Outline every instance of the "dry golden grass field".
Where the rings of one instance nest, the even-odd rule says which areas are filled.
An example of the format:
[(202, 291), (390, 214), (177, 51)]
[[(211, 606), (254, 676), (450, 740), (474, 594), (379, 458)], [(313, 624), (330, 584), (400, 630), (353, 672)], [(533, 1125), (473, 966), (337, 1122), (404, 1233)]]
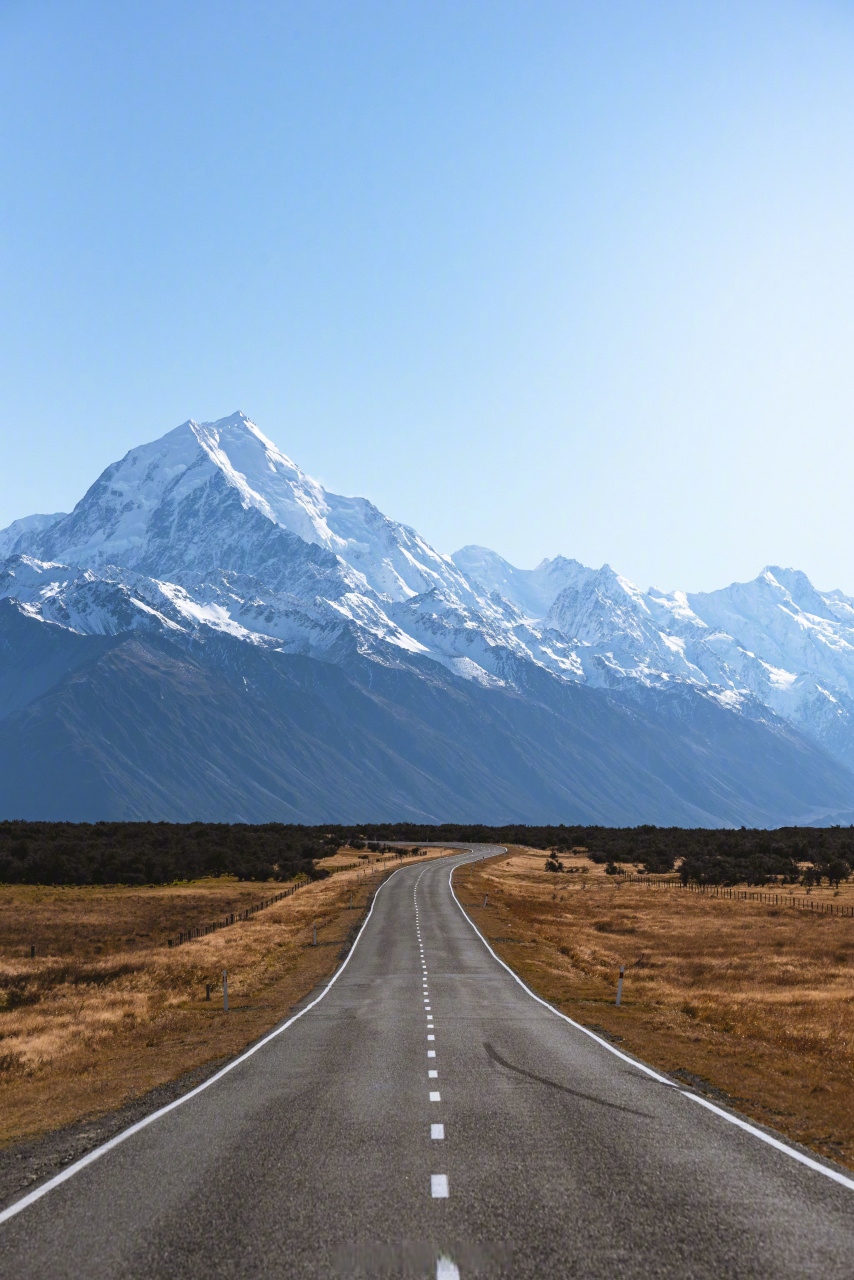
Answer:
[[(314, 883), (251, 918), (178, 947), (166, 947), (166, 936), (217, 920), (281, 892), (281, 883), (241, 883), (228, 877), (151, 888), (0, 886), (0, 1145), (42, 1133), (81, 1118), (104, 1113), (202, 1064), (230, 1056), (271, 1028), (336, 968), (344, 949), (364, 917), (368, 896), (387, 872), (372, 859), (374, 877), (366, 874), (367, 863)], [(228, 969), (229, 1013), (222, 1012), (222, 969)], [(210, 1003), (204, 999), (207, 983), (215, 985)], [(318, 922), (318, 946), (313, 945), (313, 923)], [(349, 850), (340, 863), (355, 861)]]
[[(803, 910), (701, 896), (681, 890), (622, 884), (579, 854), (561, 859), (570, 871), (558, 875), (544, 871), (544, 853), (511, 849), (508, 856), (456, 872), (457, 894), (498, 954), (539, 994), (575, 1020), (597, 1030), (632, 1053), (828, 1157), (854, 1168), (854, 919), (819, 915)], [(832, 890), (813, 890), (811, 897), (837, 902), (854, 902), (854, 887), (843, 886), (837, 898)], [(621, 1008), (614, 1005), (619, 965), (626, 966)]]

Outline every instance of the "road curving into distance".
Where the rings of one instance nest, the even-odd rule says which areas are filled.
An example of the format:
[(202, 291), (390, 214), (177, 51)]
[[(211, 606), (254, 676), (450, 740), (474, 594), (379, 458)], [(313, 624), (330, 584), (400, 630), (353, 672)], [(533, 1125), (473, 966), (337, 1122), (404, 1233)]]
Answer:
[(6, 1208), (0, 1215), (2, 1274), (25, 1280), (248, 1277), (539, 1280), (555, 1277), (614, 1278), (850, 1278), (854, 1269), (854, 1180), (704, 1101), (589, 1034), (533, 996), (490, 950), (454, 897), (452, 869), (497, 848), (482, 845), (430, 863), (403, 867), (384, 883), (349, 958), (323, 993), (212, 1079)]

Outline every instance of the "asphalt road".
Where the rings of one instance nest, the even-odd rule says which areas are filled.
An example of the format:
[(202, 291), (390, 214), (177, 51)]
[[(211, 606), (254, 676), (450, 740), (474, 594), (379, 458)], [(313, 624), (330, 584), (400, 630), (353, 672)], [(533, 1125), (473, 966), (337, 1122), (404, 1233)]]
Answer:
[(0, 1274), (18, 1280), (250, 1277), (536, 1278), (579, 1277), (851, 1278), (854, 1273), (854, 1188), (802, 1163), (601, 1044), (536, 1001), (490, 953), (459, 908), (448, 885), (451, 866), (472, 858), (470, 853), (397, 871), (378, 893), (372, 914), (337, 981), (309, 1011), (222, 1076), (127, 1138), (0, 1224)]

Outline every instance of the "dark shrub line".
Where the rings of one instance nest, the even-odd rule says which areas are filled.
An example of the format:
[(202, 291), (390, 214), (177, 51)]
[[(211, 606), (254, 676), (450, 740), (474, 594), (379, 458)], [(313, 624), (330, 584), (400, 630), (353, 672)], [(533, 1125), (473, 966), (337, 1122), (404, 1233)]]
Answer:
[(228, 874), (243, 880), (292, 880), (301, 873), (314, 879), (323, 873), (314, 864), (343, 846), (376, 852), (391, 841), (415, 845), (431, 843), (486, 843), (523, 845), (549, 852), (557, 859), (577, 848), (615, 873), (618, 865), (637, 867), (648, 874), (667, 874), (679, 860), (681, 876), (696, 883), (722, 884), (819, 883), (846, 880), (854, 867), (854, 827), (717, 830), (654, 827), (616, 828), (588, 825), (384, 824), (306, 826), (295, 824), (48, 823), (0, 821), (0, 883), (83, 884), (156, 884)]

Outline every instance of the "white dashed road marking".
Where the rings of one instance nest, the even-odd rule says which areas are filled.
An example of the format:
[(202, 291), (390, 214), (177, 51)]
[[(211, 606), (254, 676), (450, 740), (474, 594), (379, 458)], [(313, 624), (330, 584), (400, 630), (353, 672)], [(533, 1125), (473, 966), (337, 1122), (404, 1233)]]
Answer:
[[(416, 928), (422, 973), (422, 992), (428, 1030), (427, 1041), (435, 1041), (434, 1023), (428, 990), (427, 968), (424, 950), (421, 939), (416, 895), (414, 890)], [(455, 1263), (446, 1255), (438, 1255), (436, 1263), (436, 1280), (460, 1280), (460, 1273)], [(435, 1199), (444, 1199), (449, 1197), (448, 1175), (444, 1174), (432, 1174), (431, 1179), (431, 1197)], [(430, 1140), (444, 1140), (445, 1134), (443, 1124), (430, 1123)], [(438, 1090), (429, 1090), (429, 1098), (430, 1102), (441, 1102), (441, 1095)], [(438, 1069), (429, 1069), (427, 1075), (430, 1080), (438, 1080)], [(436, 1059), (436, 1049), (429, 1048), (427, 1052), (428, 1059)]]

